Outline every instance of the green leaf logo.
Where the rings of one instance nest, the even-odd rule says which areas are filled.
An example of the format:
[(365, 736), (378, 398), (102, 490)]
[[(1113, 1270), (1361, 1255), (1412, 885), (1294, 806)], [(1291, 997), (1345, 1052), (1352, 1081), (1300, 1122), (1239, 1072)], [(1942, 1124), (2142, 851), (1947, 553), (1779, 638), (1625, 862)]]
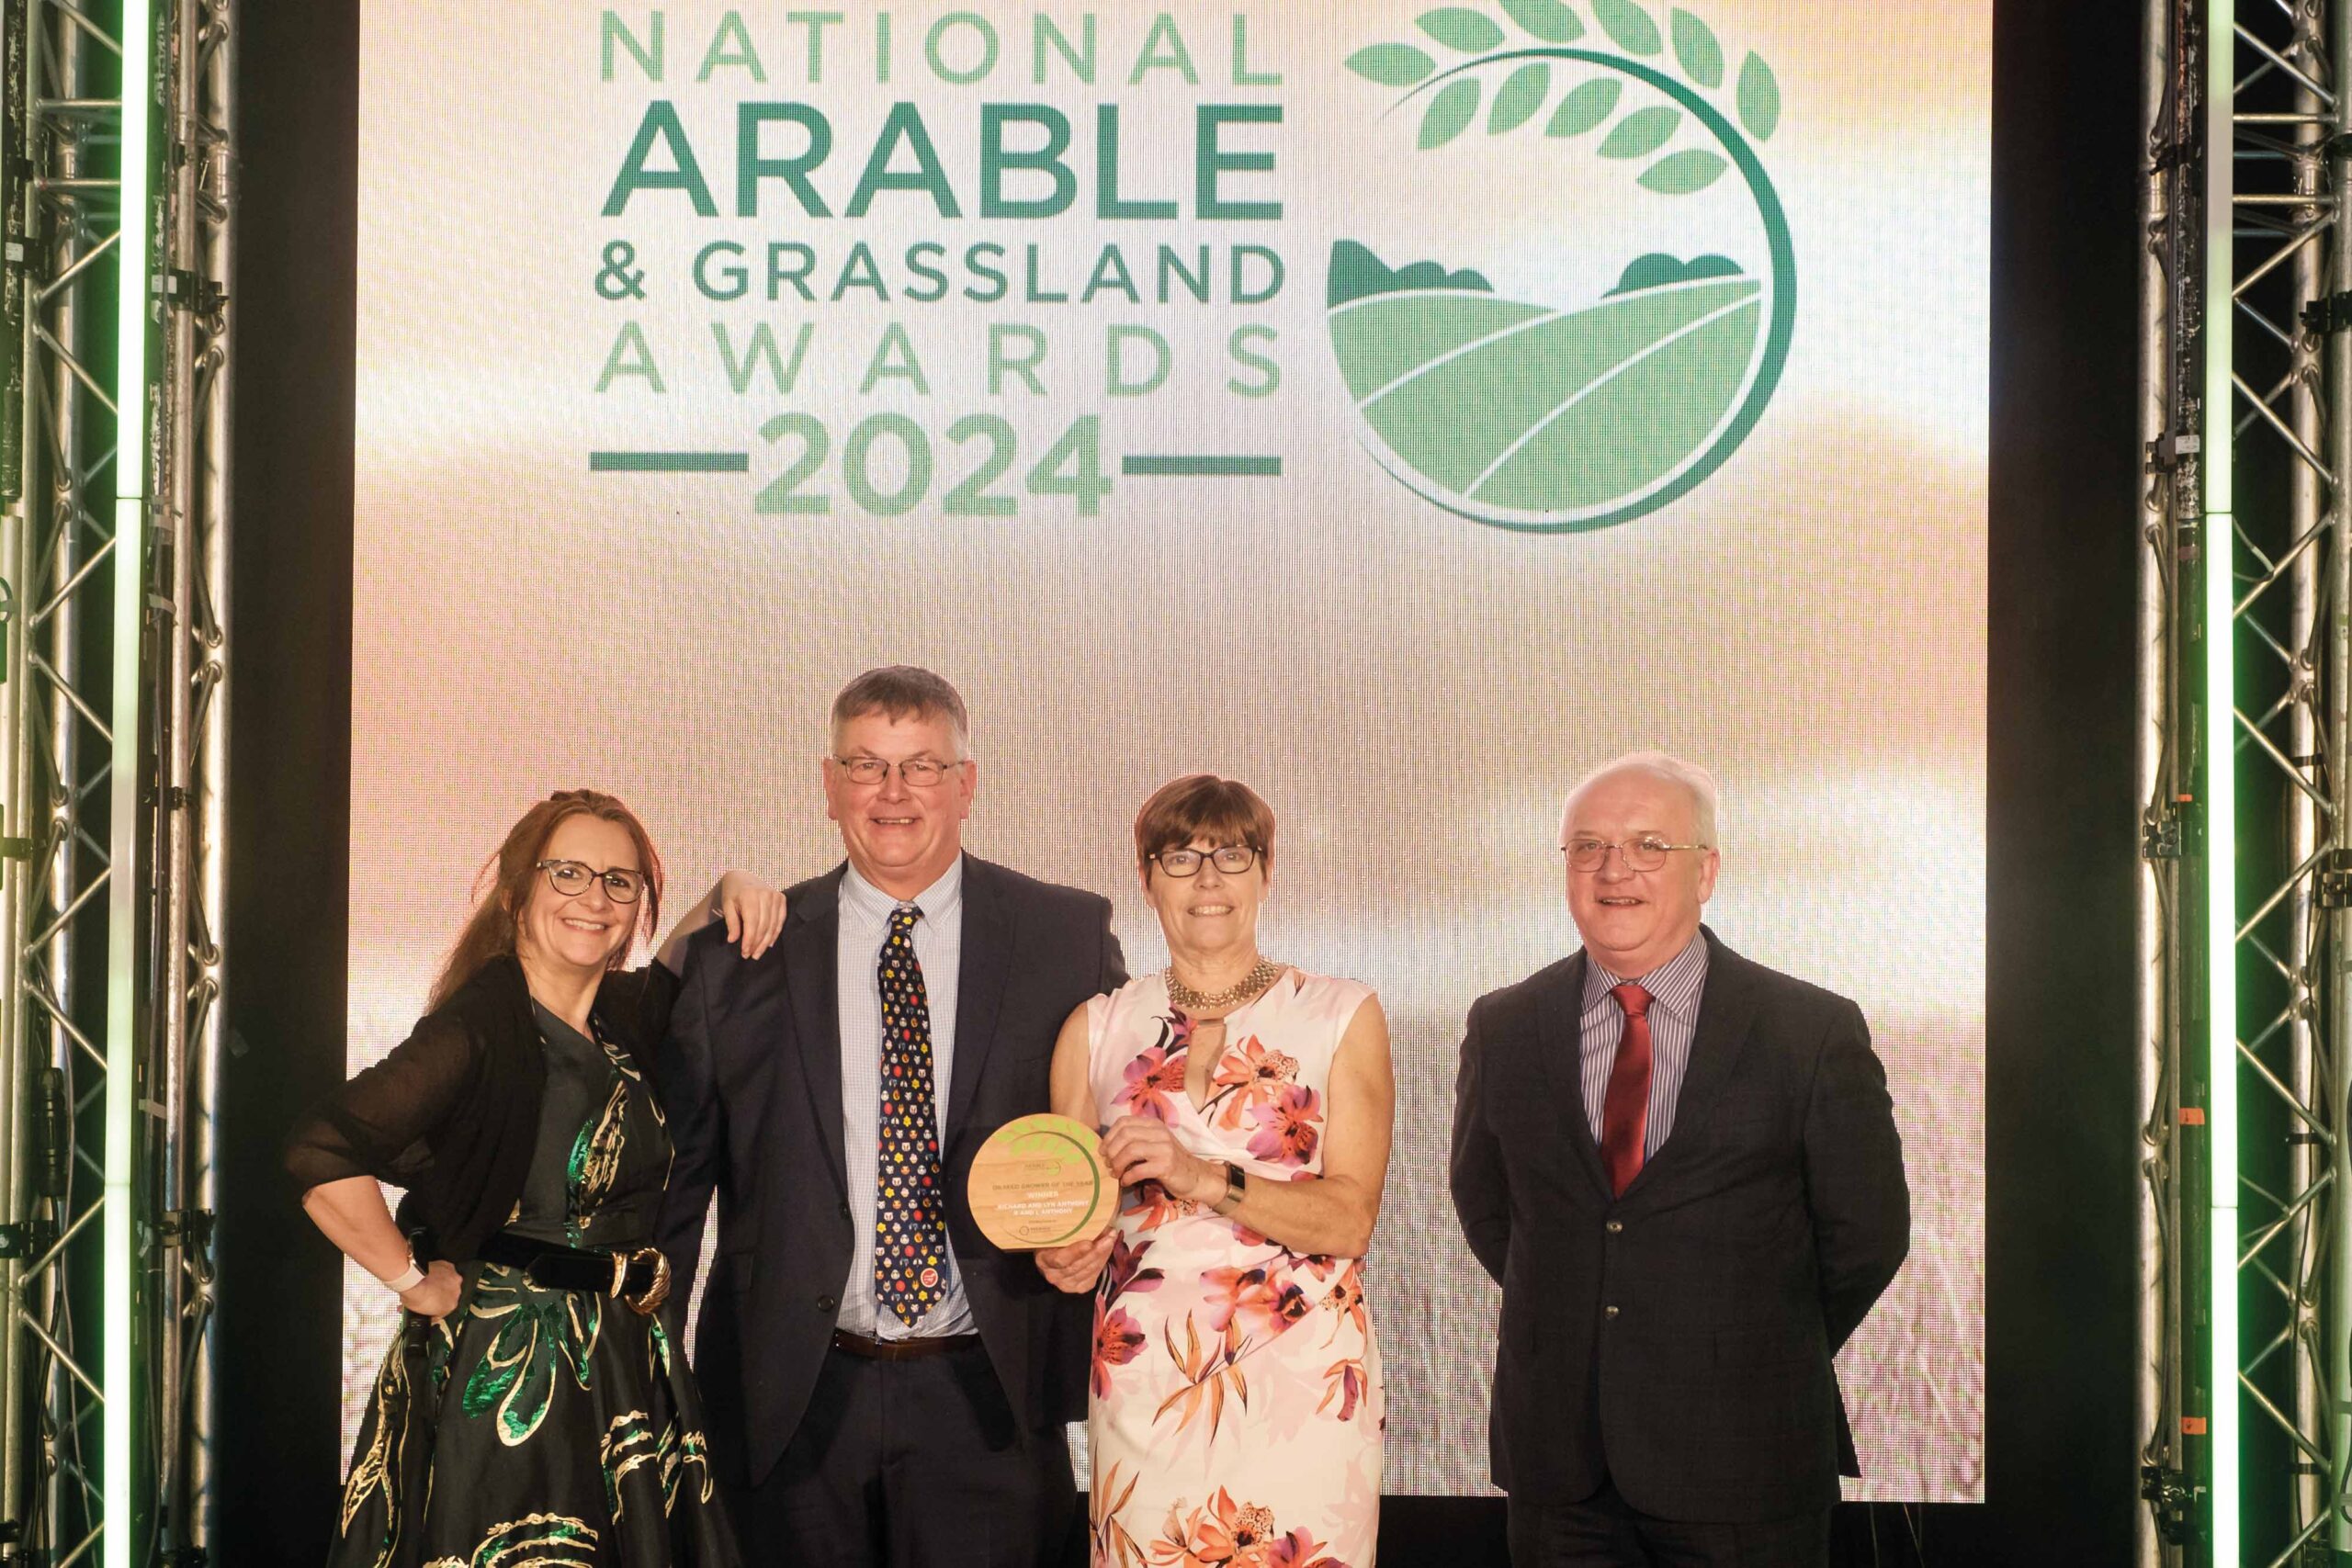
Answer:
[(1742, 123), (1758, 141), (1769, 140), (1777, 128), (1781, 109), (1778, 85), (1771, 71), (1758, 56), (1750, 53), (1743, 66), (1737, 88), (1737, 105)]
[(1622, 95), (1623, 83), (1612, 77), (1601, 77), (1583, 83), (1564, 96), (1545, 131), (1552, 137), (1577, 136), (1592, 130), (1611, 115)]
[(1433, 97), (1422, 122), (1418, 143), (1423, 151), (1441, 146), (1457, 137), (1475, 118), (1481, 95), (1480, 84), (1473, 79), (1461, 79), (1449, 84)]
[(1420, 28), (1438, 42), (1461, 52), (1476, 53), (1500, 47), (1505, 36), (1500, 27), (1484, 14), (1464, 8), (1450, 7), (1430, 11), (1418, 18)]
[(1346, 61), (1347, 68), (1375, 83), (1392, 86), (1409, 86), (1421, 81), (1436, 69), (1435, 62), (1426, 53), (1411, 45), (1391, 43), (1372, 45), (1356, 52)]
[(1674, 195), (1689, 194), (1709, 186), (1729, 165), (1721, 155), (1703, 149), (1693, 148), (1671, 154), (1653, 164), (1639, 176), (1640, 184), (1662, 194)]
[(1676, 56), (1686, 73), (1698, 85), (1712, 89), (1721, 86), (1724, 62), (1721, 49), (1712, 30), (1700, 19), (1685, 10), (1676, 9), (1671, 16), (1671, 28)]
[(1487, 126), (1489, 134), (1504, 134), (1529, 121), (1543, 107), (1549, 94), (1551, 68), (1543, 62), (1531, 62), (1513, 72), (1495, 96)]
[[(1698, 215), (1688, 249), (1634, 255), (1600, 299), (1563, 302), (1510, 297), (1478, 269), (1425, 259), (1395, 267), (1356, 240), (1333, 244), (1327, 302), (1333, 351), (1373, 456), (1398, 480), (1444, 510), (1500, 527), (1543, 532), (1582, 531), (1621, 524), (1660, 509), (1708, 479), (1747, 439), (1777, 389), (1794, 330), (1797, 266), (1785, 212), (1758, 149), (1777, 131), (1783, 107), (1779, 81), (1762, 57), (1748, 51), (1728, 88), (1726, 50), (1713, 27), (1690, 8), (1631, 0), (1583, 0), (1598, 36), (1565, 0), (1487, 0), (1492, 10), (1447, 5), (1414, 18), (1421, 36), (1459, 58), (1448, 62), (1410, 42), (1374, 42), (1346, 58), (1346, 68), (1418, 109), (1417, 150), (1433, 154), (1430, 178), (1473, 178), (1457, 162), (1540, 119), (1566, 178), (1599, 178), (1611, 164), (1630, 167), (1629, 198), (1681, 200), (1713, 190), (1745, 193), (1755, 227), (1743, 226), (1736, 197), (1715, 196), (1675, 209)], [(1585, 224), (1563, 243), (1607, 244)], [(1485, 108), (1485, 137), (1463, 140)]]
[(1501, 0), (1503, 10), (1520, 28), (1539, 40), (1550, 43), (1569, 43), (1583, 36), (1585, 30), (1582, 22), (1561, 0)]
[(1600, 156), (1620, 160), (1645, 157), (1667, 143), (1683, 118), (1679, 110), (1664, 106), (1654, 106), (1634, 111), (1622, 119), (1600, 146)]
[(1633, 55), (1648, 56), (1659, 53), (1662, 46), (1657, 25), (1645, 9), (1633, 0), (1593, 0), (1593, 10), (1603, 29), (1613, 41)]

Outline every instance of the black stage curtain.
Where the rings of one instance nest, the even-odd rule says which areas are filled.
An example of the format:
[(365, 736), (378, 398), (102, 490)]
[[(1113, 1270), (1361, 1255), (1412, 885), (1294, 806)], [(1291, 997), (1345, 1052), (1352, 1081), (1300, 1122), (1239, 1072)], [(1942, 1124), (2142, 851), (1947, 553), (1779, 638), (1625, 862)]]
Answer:
[[(1998, 0), (1995, 66), (1988, 1194), (1988, 1496), (1984, 1506), (1842, 1510), (1836, 1553), (1842, 1563), (2030, 1564), (2123, 1562), (2138, 1503), (2132, 1404), (2136, 1145), (2132, 1003), (2133, 579), (2136, 558), (2134, 374), (2137, 7)], [(341, 1075), (345, 963), (357, 19), (356, 0), (243, 6), (237, 363), (230, 1017), (222, 1104), (218, 1563), (314, 1562), (330, 1530), (336, 1494), (340, 1270), (276, 1175), (277, 1140), (297, 1109)], [(1501, 1503), (1492, 1499), (1392, 1498), (1385, 1514), (1383, 1556), (1390, 1564), (1501, 1562)], [(1904, 228), (1900, 191), (1861, 190), (1890, 235)]]

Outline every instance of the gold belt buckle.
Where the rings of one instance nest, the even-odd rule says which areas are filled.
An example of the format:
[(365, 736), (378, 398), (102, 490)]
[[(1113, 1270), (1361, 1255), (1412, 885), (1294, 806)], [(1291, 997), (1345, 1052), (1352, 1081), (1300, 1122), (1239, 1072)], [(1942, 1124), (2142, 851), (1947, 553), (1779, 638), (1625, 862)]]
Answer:
[[(665, 1253), (656, 1247), (643, 1247), (631, 1253), (616, 1252), (616, 1292), (631, 1310), (641, 1315), (651, 1315), (662, 1303), (671, 1291), (672, 1270)], [(623, 1289), (628, 1266), (641, 1260), (650, 1260), (654, 1276), (645, 1290), (635, 1295), (627, 1294)]]

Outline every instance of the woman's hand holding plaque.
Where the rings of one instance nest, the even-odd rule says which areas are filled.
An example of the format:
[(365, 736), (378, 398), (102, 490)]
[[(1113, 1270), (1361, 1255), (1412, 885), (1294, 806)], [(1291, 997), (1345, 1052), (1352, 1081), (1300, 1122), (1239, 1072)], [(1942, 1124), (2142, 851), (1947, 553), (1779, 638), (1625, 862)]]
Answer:
[(967, 1186), (973, 1218), (985, 1237), (1001, 1249), (1035, 1251), (1080, 1245), (1098, 1238), (1115, 1218), (1119, 1188), (1102, 1163), (1100, 1140), (1093, 1130), (1070, 1118), (1043, 1112), (1015, 1120), (993, 1133), (974, 1158)]

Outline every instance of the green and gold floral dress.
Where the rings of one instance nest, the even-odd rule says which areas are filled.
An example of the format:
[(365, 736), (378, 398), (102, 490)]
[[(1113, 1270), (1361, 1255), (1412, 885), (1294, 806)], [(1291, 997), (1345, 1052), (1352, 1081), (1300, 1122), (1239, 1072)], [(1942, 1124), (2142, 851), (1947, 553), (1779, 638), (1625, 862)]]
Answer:
[[(464, 1266), (461, 1305), (438, 1325), (409, 1315), (381, 1368), (347, 1480), (330, 1568), (733, 1568), (740, 1560), (707, 1471), (703, 1421), (678, 1331), (685, 1303), (674, 1299), (649, 1316), (600, 1293), (537, 1289), (517, 1269), (477, 1261)], [(507, 1230), (578, 1248), (633, 1248), (650, 1244), (672, 1154), (660, 1111), (629, 1053), (604, 1034), (586, 1038), (533, 1002), (547, 1066), (544, 1105), (525, 1190)]]

